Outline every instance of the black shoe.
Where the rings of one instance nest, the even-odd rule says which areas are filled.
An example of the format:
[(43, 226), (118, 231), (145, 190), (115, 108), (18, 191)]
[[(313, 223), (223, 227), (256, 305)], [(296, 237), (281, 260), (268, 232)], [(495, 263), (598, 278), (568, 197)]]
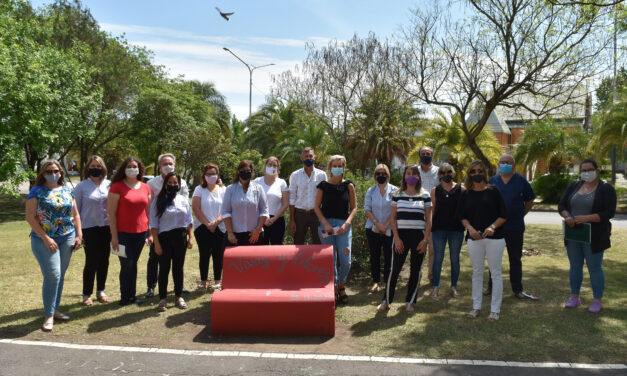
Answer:
[(189, 294), (189, 291), (185, 288), (183, 288), (182, 291), (183, 294)]
[(134, 298), (132, 302), (137, 305), (138, 305), (138, 306), (143, 304), (143, 301), (141, 299), (135, 298)]
[(121, 299), (119, 303), (120, 306), (125, 306), (133, 303), (132, 302), (132, 301), (128, 299)]
[(154, 288), (148, 288), (147, 293), (146, 291), (145, 297), (148, 298), (154, 297)]

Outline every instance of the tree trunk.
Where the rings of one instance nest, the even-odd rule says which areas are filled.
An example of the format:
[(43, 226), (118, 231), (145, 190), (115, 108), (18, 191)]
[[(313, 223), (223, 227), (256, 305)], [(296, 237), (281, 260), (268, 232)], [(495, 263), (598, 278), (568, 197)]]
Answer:
[(483, 152), (476, 142), (475, 137), (468, 137), (468, 145), (478, 159), (483, 162), (487, 169), (487, 173), (486, 177), (488, 178), (495, 174), (495, 168), (494, 166)]

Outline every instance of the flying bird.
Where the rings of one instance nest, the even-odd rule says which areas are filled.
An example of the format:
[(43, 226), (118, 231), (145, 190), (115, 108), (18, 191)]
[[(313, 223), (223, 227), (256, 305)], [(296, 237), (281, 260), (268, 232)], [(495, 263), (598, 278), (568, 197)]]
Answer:
[(215, 8), (223, 18), (227, 21), (229, 21), (229, 16), (231, 16), (235, 13), (233, 12), (231, 12), (227, 13), (223, 12), (217, 7), (215, 7)]

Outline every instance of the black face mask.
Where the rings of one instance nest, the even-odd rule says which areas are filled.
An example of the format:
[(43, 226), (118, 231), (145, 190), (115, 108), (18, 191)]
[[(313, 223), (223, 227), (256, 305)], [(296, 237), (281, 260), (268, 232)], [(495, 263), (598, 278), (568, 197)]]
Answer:
[(90, 168), (88, 171), (89, 176), (94, 177), (100, 177), (102, 174), (103, 170), (100, 168)]
[(166, 192), (171, 195), (172, 195), (176, 194), (179, 190), (180, 189), (178, 185), (167, 185), (166, 188)]
[(453, 177), (450, 175), (446, 175), (440, 178), (440, 180), (444, 182), (449, 183), (452, 181)]
[(239, 172), (239, 176), (240, 180), (246, 181), (250, 179), (252, 175), (252, 172), (247, 170), (242, 170), (240, 171)]
[(471, 178), (473, 182), (479, 183), (485, 180), (485, 176), (481, 174), (475, 174), (477, 175), (472, 175)]
[(380, 176), (382, 175), (378, 176), (377, 175), (376, 179), (379, 184), (383, 184), (387, 181), (387, 177), (385, 176)]

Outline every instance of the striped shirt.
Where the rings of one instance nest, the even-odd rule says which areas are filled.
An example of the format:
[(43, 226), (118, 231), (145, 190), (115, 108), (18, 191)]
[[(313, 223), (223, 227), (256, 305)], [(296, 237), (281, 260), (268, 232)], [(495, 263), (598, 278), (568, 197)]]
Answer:
[(422, 189), (419, 194), (409, 195), (404, 192), (397, 191), (397, 193), (393, 196), (391, 205), (397, 207), (396, 219), (398, 229), (425, 229), (425, 209), (432, 206), (431, 199), (429, 193)]

